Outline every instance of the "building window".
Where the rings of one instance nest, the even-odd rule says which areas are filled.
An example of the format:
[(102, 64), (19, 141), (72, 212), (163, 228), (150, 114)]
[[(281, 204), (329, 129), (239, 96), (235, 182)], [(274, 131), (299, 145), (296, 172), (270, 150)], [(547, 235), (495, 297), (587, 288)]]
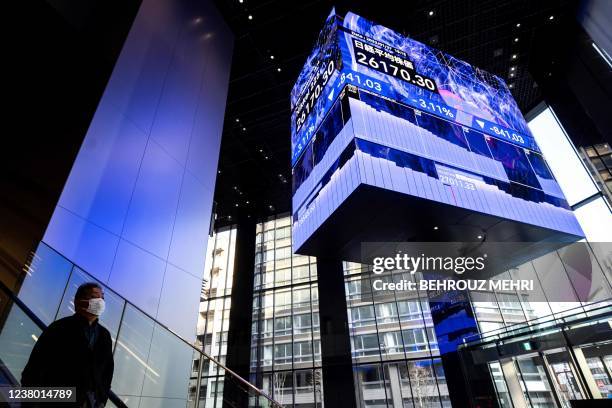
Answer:
[(284, 406), (321, 407), (323, 392), (321, 382), (321, 348), (320, 344), (316, 263), (314, 259), (307, 256), (295, 255), (291, 253), (291, 221), (289, 216), (278, 216), (258, 224), (256, 233), (261, 237), (261, 244), (256, 245), (254, 290), (253, 327), (259, 327), (258, 331), (252, 331), (251, 356), (251, 381), (271, 395)]

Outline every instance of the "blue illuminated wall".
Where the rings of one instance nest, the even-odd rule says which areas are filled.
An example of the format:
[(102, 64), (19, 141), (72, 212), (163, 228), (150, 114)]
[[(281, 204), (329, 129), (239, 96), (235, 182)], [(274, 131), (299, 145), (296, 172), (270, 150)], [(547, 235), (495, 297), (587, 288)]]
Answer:
[[(508, 88), (502, 79), (472, 66), (467, 63), (366, 20), (349, 12), (343, 19), (332, 12), (292, 92), (293, 239), (295, 251), (310, 255), (321, 255), (303, 247), (336, 212), (359, 189), (368, 186), (464, 210), (463, 215), (481, 214), (513, 223), (515, 229), (527, 228), (531, 237), (541, 237), (544, 230), (570, 241), (583, 234), (557, 182), (554, 178)], [(473, 227), (484, 228), (493, 221), (481, 219)]]
[(211, 1), (143, 0), (135, 20), (85, 138), (44, 237), (45, 242), (148, 313), (190, 340), (195, 334), (213, 198), (233, 43), (233, 36)]

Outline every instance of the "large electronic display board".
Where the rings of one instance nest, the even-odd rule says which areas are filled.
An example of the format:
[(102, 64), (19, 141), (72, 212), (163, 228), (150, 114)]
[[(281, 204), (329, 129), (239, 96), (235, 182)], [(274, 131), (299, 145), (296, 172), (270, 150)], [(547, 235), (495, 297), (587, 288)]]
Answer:
[[(374, 238), (391, 240), (393, 234), (382, 235), (381, 223), (393, 218), (404, 239), (414, 239), (399, 220), (406, 217), (406, 208), (421, 212), (418, 217), (429, 222), (456, 224), (462, 219), (467, 231), (488, 231), (491, 238), (571, 241), (582, 237), (582, 232), (505, 82), (500, 78), (350, 12), (343, 19), (332, 11), (291, 93), (294, 251), (317, 256), (321, 247), (330, 252), (329, 239), (345, 250), (363, 240)], [(385, 218), (373, 210), (385, 197), (390, 201), (384, 206)], [(421, 227), (417, 220), (407, 222), (415, 235)], [(338, 233), (339, 228), (359, 232), (359, 237), (350, 232), (343, 239)], [(334, 234), (320, 234), (325, 223)], [(373, 220), (379, 220), (376, 232)]]
[(470, 127), (499, 139), (537, 151), (537, 146), (520, 111), (505, 82), (500, 78), (436, 49), (401, 35), (387, 28), (373, 23), (351, 12), (342, 19), (332, 11), (315, 47), (291, 92), (292, 124), (292, 165), (297, 160), (342, 88), (348, 83), (464, 126)]

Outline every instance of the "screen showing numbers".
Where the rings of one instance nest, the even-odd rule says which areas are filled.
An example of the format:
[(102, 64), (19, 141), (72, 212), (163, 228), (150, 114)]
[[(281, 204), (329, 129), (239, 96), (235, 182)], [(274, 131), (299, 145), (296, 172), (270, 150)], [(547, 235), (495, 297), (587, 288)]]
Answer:
[(445, 53), (413, 40), (350, 12), (342, 18), (332, 13), (328, 18), (313, 51), (299, 77), (291, 95), (292, 165), (296, 163), (305, 148), (309, 144), (343, 88), (349, 84), (439, 117), (535, 152), (539, 150), (508, 87), (502, 79), (478, 69)]

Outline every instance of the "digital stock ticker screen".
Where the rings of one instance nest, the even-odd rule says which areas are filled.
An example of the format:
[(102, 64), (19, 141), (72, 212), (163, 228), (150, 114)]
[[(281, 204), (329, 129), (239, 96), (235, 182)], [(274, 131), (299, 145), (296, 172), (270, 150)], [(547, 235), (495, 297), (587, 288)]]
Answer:
[[(342, 17), (332, 11), (291, 93), (291, 158), (293, 181), (293, 213), (294, 249), (316, 256), (318, 244), (305, 245), (331, 217), (351, 214), (351, 224), (361, 224), (361, 232), (379, 216), (357, 197), (364, 186), (396, 193), (411, 199), (416, 212), (422, 202), (435, 203), (428, 214), (419, 214), (432, 222), (453, 222), (472, 213), (485, 215), (511, 222), (555, 232), (564, 239), (575, 240), (583, 234), (559, 186), (550, 170), (505, 82), (500, 78), (454, 57), (367, 20), (351, 12)], [(358, 221), (353, 210), (336, 211), (350, 200), (352, 207), (365, 210)], [(472, 225), (476, 229), (485, 229), (493, 221), (481, 217)], [(438, 215), (442, 212), (456, 214), (447, 219)], [(386, 217), (395, 217), (391, 206)], [(456, 212), (445, 205), (465, 212)]]

